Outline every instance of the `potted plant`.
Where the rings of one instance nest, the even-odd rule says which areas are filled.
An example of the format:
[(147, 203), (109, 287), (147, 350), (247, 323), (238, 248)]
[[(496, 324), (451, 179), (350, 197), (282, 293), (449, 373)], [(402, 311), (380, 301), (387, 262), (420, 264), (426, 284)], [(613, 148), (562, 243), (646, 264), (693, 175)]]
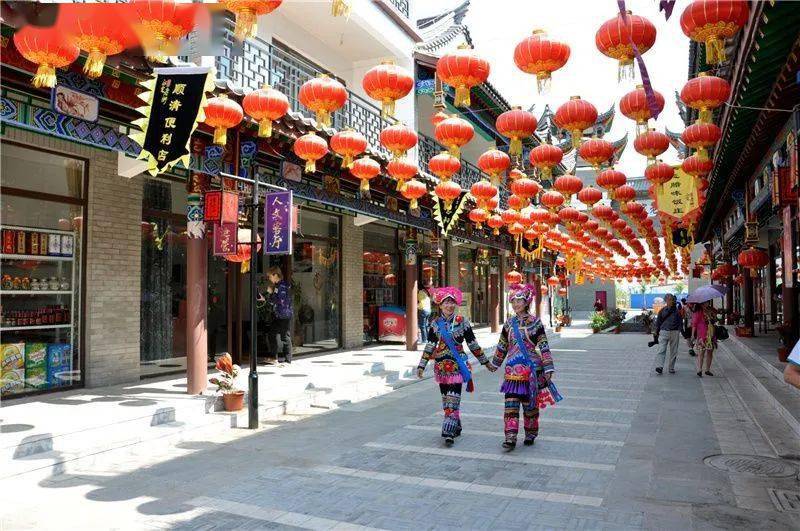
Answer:
[(616, 308), (609, 311), (608, 316), (609, 325), (614, 326), (614, 333), (618, 335), (621, 331), (621, 326), (626, 316), (626, 312), (620, 309)]
[(220, 376), (210, 378), (209, 382), (217, 386), (217, 392), (223, 393), (222, 394), (225, 411), (240, 411), (243, 407), (244, 391), (237, 388), (236, 383), (236, 378), (240, 370), (239, 366), (233, 363), (230, 354), (226, 353), (216, 361), (216, 369), (220, 371)]
[(590, 316), (590, 326), (594, 332), (592, 333), (597, 333), (607, 327), (609, 323), (608, 318), (601, 312), (593, 312)]

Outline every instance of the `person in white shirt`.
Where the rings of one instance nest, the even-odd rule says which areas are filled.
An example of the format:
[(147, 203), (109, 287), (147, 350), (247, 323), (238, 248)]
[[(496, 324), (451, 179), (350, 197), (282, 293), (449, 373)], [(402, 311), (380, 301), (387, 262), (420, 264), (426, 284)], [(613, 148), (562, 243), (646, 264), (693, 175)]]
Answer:
[(418, 290), (418, 307), (417, 305), (418, 317), (419, 343), (426, 344), (428, 340), (428, 332), (429, 322), (432, 310), (431, 303), (431, 298), (428, 290), (428, 286)]

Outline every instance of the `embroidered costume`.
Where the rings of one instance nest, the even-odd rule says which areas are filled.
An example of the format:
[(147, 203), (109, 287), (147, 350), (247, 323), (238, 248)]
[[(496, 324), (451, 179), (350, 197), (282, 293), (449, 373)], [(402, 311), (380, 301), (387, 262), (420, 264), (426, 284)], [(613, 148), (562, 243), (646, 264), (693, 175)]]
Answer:
[[(525, 432), (525, 444), (531, 445), (538, 434), (539, 408), (537, 402), (538, 391), (547, 387), (548, 383), (545, 374), (554, 372), (553, 362), (546, 336), (544, 326), (539, 318), (530, 314), (526, 311), (523, 315), (510, 317), (503, 327), (494, 357), (490, 362), (490, 370), (497, 370), (506, 361), (504, 379), (499, 391), (505, 395), (504, 425), (505, 440), (504, 447), (511, 448), (515, 447), (519, 428), (519, 410), (522, 406)], [(527, 285), (512, 287), (509, 296), (509, 302), (518, 299), (524, 300), (528, 307), (533, 298), (533, 288)]]
[[(428, 333), (428, 341), (425, 346), (418, 368), (424, 370), (429, 360), (434, 361), (434, 377), (440, 388), (444, 418), (442, 426), (442, 435), (448, 443), (452, 443), (452, 438), (461, 434), (460, 405), (462, 388), (465, 383), (469, 392), (474, 388), (472, 380), (471, 368), (462, 344), (466, 341), (468, 348), (482, 365), (487, 364), (488, 360), (477, 342), (469, 320), (455, 313), (448, 318), (441, 315), (432, 320)], [(434, 301), (439, 304), (449, 297), (459, 305), (462, 297), (460, 291), (455, 288), (439, 288), (433, 292)]]

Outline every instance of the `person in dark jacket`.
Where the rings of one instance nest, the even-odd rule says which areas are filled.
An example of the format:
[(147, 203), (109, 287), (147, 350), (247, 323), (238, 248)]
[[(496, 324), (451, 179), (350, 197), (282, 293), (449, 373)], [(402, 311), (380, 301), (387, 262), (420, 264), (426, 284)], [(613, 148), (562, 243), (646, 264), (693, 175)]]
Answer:
[(681, 337), (680, 333), (682, 322), (681, 314), (676, 304), (676, 297), (671, 294), (667, 294), (665, 299), (666, 304), (659, 312), (655, 324), (655, 329), (654, 333), (660, 345), (658, 356), (660, 360), (660, 363), (655, 370), (659, 375), (663, 373), (664, 362), (668, 362), (669, 373), (674, 374), (678, 347)]
[[(293, 316), (293, 310), (291, 290), (289, 283), (284, 280), (282, 272), (279, 267), (271, 267), (266, 274), (272, 286), (268, 287), (269, 297), (269, 303), (273, 306), (274, 318), (268, 335), (270, 351), (280, 360), (290, 364), (292, 359), (291, 328), (291, 323)], [(283, 359), (279, 359), (277, 340), (280, 339)]]

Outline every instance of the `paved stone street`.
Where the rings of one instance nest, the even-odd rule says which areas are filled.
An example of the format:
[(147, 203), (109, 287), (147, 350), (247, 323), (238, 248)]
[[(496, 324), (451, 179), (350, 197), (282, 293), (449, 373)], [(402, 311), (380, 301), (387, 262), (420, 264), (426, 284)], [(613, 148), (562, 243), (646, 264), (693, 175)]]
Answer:
[(798, 513), (777, 512), (766, 489), (800, 490), (794, 465), (784, 460), (790, 473), (767, 479), (719, 470), (703, 463), (705, 457), (730, 451), (776, 457), (724, 377), (727, 353), (720, 351), (715, 377), (698, 379), (683, 345), (675, 375), (656, 376), (652, 371), (654, 352), (645, 346), (648, 337), (640, 334), (592, 335), (587, 329), (572, 328), (553, 342), (558, 384), (566, 400), (542, 412), (540, 437), (534, 447), (519, 446), (511, 453), (502, 451), (502, 404), (497, 375), (479, 368), (475, 391), (462, 404), (464, 434), (450, 450), (440, 439), (440, 399), (434, 382), (429, 379), (380, 397), (349, 405), (325, 414), (286, 416), (266, 424), (263, 431), (223, 430), (170, 446), (157, 442), (101, 454), (70, 467), (70, 472), (42, 480), (21, 476), (2, 483), (4, 529), (142, 529), (376, 528), (393, 529), (529, 529), (534, 528), (603, 529), (797, 529)]

